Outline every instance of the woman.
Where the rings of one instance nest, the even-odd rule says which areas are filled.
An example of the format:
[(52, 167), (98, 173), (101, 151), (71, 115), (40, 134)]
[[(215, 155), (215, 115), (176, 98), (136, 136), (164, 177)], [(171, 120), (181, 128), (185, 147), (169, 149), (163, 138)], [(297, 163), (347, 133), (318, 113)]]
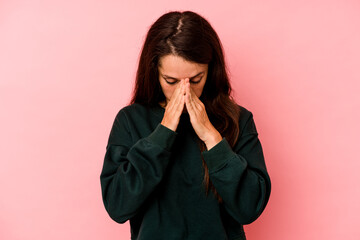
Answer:
[(221, 43), (216, 33), (208, 22), (196, 13), (188, 12), (170, 12), (160, 17), (149, 29), (140, 57), (133, 97), (130, 105), (120, 110), (115, 119), (108, 141), (103, 167), (100, 178), (104, 205), (111, 218), (120, 224), (130, 220), (131, 239), (245, 239), (243, 225), (253, 222), (263, 211), (268, 201), (270, 193), (270, 180), (266, 168), (261, 145), (251, 112), (235, 103), (230, 96), (231, 89), (226, 71)]

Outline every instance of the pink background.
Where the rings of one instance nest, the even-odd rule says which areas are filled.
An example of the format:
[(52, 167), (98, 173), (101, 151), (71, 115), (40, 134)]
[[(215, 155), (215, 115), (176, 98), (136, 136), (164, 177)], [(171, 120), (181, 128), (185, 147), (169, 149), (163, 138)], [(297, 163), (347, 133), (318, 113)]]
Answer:
[(303, 239), (360, 239), (360, 203), (360, 153), (359, 100), (360, 80), (360, 1), (328, 0), (290, 1), (286, 0), (236, 1), (178, 1), (91, 1), (87, 0), (65, 1), (41, 1), (1, 0), (0, 5), (0, 182), (0, 239), (12, 240), (69, 239), (130, 239), (129, 224), (120, 225), (111, 220), (103, 206), (99, 179), (110, 129), (117, 111), (128, 102), (131, 94), (138, 57), (148, 27), (162, 14), (171, 10), (193, 10), (205, 16), (217, 31), (223, 43), (237, 102), (253, 112), (263, 147), (273, 187), (269, 203), (263, 215), (252, 224), (245, 227), (249, 240), (260, 239), (292, 240)]

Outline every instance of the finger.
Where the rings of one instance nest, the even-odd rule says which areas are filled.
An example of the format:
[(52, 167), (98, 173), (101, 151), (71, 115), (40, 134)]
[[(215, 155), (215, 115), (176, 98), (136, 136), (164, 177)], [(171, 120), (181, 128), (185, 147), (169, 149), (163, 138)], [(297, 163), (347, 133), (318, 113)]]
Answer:
[(197, 96), (191, 87), (190, 88), (190, 95), (192, 100), (197, 102), (198, 98)]
[(171, 97), (170, 102), (173, 102), (170, 104), (176, 104), (174, 105), (178, 104), (178, 101), (182, 91), (183, 91), (183, 84), (181, 81), (176, 87)]
[(191, 96), (191, 90), (190, 83), (187, 83), (186, 90), (186, 106), (188, 110), (190, 116), (193, 120), (197, 119), (197, 115), (198, 110), (195, 108), (193, 100)]
[(201, 101), (197, 96), (193, 90), (192, 91), (192, 87), (190, 90), (191, 94), (191, 98), (193, 102), (194, 108), (195, 108), (200, 111), (201, 111), (203, 107), (203, 103)]
[(182, 79), (180, 83), (181, 84), (180, 88), (181, 86), (180, 90), (180, 93), (178, 94), (183, 95), (185, 95), (185, 80)]
[(191, 103), (191, 97), (190, 88), (190, 84), (188, 83), (186, 83), (185, 88), (185, 100), (186, 106), (189, 112), (189, 114), (193, 114), (191, 112), (193, 111), (193, 107)]
[(176, 105), (177, 103), (177, 109), (182, 111), (184, 106), (184, 93), (185, 89), (184, 87), (184, 83), (181, 79), (180, 85), (180, 89), (178, 93), (177, 100)]
[(182, 102), (183, 105), (185, 103), (181, 100), (184, 100), (185, 90), (185, 85), (184, 80), (181, 80), (180, 85), (179, 98)]
[(176, 112), (182, 112), (184, 107), (184, 95), (183, 93), (185, 89), (184, 88), (184, 82), (182, 81), (178, 84), (180, 85), (179, 87), (179, 91), (175, 94), (177, 94), (175, 99), (173, 103), (174, 104), (174, 108)]
[(176, 99), (180, 93), (182, 88), (181, 84), (182, 86), (181, 81), (176, 87), (172, 95), (171, 99)]
[(192, 107), (192, 108), (196, 115), (197, 115), (200, 110), (201, 110), (198, 105), (196, 101), (197, 99), (197, 97), (195, 93), (190, 86), (190, 84), (189, 82), (188, 92), (190, 103)]

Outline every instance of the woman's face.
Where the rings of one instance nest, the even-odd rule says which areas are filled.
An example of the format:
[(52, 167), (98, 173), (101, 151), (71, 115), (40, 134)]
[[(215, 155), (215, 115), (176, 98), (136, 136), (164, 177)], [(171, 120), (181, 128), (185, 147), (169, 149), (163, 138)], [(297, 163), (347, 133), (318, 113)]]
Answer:
[(159, 60), (159, 65), (158, 69), (159, 75), (159, 81), (163, 92), (166, 98), (166, 103), (170, 100), (173, 93), (175, 89), (179, 83), (181, 79), (189, 78), (190, 82), (190, 86), (195, 93), (197, 97), (200, 97), (202, 93), (207, 77), (208, 69), (208, 64), (201, 64), (193, 62), (188, 61), (181, 57), (174, 55), (170, 54), (162, 57)]

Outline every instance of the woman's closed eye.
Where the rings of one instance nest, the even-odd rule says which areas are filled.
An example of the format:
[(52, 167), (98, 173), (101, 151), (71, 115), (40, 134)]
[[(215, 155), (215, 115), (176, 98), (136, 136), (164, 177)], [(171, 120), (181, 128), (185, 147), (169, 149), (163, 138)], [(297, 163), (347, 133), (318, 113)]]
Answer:
[(203, 76), (198, 76), (192, 79), (190, 79), (190, 83), (193, 84), (197, 84), (201, 81)]
[[(195, 77), (190, 79), (190, 83), (193, 84), (197, 84), (201, 81), (203, 76), (197, 76)], [(179, 80), (171, 78), (167, 78), (163, 77), (166, 82), (167, 83), (171, 85), (176, 84), (178, 81), (179, 83)]]
[(165, 78), (164, 79), (166, 82), (167, 83), (171, 85), (175, 84), (179, 81), (175, 79)]

